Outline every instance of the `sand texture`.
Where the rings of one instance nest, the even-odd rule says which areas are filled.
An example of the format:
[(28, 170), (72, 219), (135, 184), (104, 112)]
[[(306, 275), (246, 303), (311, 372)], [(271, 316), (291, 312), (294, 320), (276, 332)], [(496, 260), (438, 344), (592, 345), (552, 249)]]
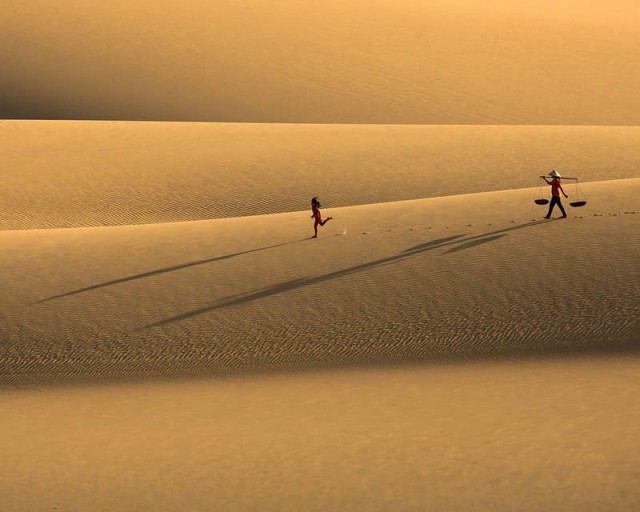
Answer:
[[(301, 2), (290, 0), (112, 0), (4, 1), (0, 23), (0, 175), (0, 511), (64, 511), (362, 511), (599, 512), (640, 510), (640, 65), (640, 8), (635, 0), (591, 1), (350, 0)], [(533, 200), (550, 197), (551, 189), (538, 178), (556, 168), (564, 177), (566, 218)], [(319, 195), (325, 224), (314, 239), (310, 199)]]
[[(288, 212), (308, 209), (311, 196), (320, 195), (326, 207), (349, 206), (538, 186), (538, 176), (555, 167), (585, 182), (637, 177), (640, 158), (640, 127), (413, 126), (389, 125), (276, 125), (196, 123), (29, 122), (7, 121), (0, 123), (0, 143), (7, 171), (3, 186), (0, 226), (4, 230), (64, 227), (147, 224)], [(574, 193), (572, 184), (568, 182), (568, 193)]]
[[(9, 510), (65, 509), (120, 510), (156, 509), (287, 510), (310, 509), (397, 510), (582, 510), (633, 509), (638, 503), (637, 428), (640, 412), (633, 399), (640, 383), (637, 355), (639, 334), (640, 177), (583, 183), (579, 191), (566, 184), (568, 194), (583, 193), (588, 206), (568, 209), (569, 219), (543, 220), (547, 207), (534, 204), (536, 188), (501, 189), (519, 178), (490, 179), (466, 170), (466, 184), (473, 191), (493, 183), (496, 190), (388, 202), (385, 187), (372, 187), (373, 203), (323, 209), (334, 217), (314, 240), (309, 210), (191, 221), (88, 227), (8, 229), (1, 233), (0, 277), (10, 293), (2, 295), (0, 378), (3, 409), (9, 412), (0, 432), (4, 462), (2, 493)], [(90, 189), (80, 187), (81, 205), (71, 209), (63, 200), (51, 224), (76, 224), (83, 207), (92, 224)], [(236, 177), (240, 190), (242, 180), (286, 183), (287, 168), (280, 177), (273, 168)], [(127, 190), (107, 172), (94, 178), (95, 189)], [(356, 173), (344, 186), (343, 202), (360, 203)], [(146, 176), (150, 184), (167, 178), (162, 167)], [(139, 198), (133, 193), (121, 211), (136, 212)], [(412, 197), (413, 180), (406, 180), (400, 196)], [(31, 205), (16, 197), (26, 220)], [(148, 187), (148, 197), (158, 197), (162, 188)], [(195, 194), (201, 189), (197, 174), (191, 183)], [(394, 179), (380, 171), (380, 182)]]
[(640, 312), (638, 269), (640, 214), (633, 210), (640, 192), (640, 179), (592, 183), (582, 189), (597, 206), (571, 210), (572, 219), (544, 221), (546, 208), (533, 204), (534, 189), (495, 192), (331, 209), (334, 220), (322, 229), (320, 239), (310, 240), (312, 222), (307, 212), (154, 225), (3, 232), (2, 277), (13, 292), (2, 298), (4, 353), (0, 375), (3, 380), (111, 377), (140, 373), (166, 374), (254, 368), (316, 366), (530, 354), (588, 349), (613, 350), (632, 345), (638, 335)]
[(105, 3), (70, 0), (55, 5), (46, 0), (6, 1), (0, 23), (0, 62), (4, 71), (0, 117), (23, 119), (88, 119), (322, 123), (640, 125), (640, 36), (640, 8), (635, 0), (566, 0), (473, 2), (468, 0), (329, 0), (312, 2), (259, 0), (115, 0)]

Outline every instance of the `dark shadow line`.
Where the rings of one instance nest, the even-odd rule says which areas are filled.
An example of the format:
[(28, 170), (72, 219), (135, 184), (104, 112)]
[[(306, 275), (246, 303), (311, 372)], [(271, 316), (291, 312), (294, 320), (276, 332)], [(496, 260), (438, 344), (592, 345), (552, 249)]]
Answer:
[[(459, 238), (465, 235), (455, 235), (435, 242), (441, 242), (437, 244), (438, 248), (484, 238), (503, 233), (547, 223), (547, 220), (537, 220), (514, 226), (490, 232), (468, 237), (461, 240)], [(434, 242), (427, 242), (427, 243), (416, 246), (405, 250), (404, 252), (409, 252), (434, 245)]]
[(134, 280), (153, 276), (204, 264), (223, 260), (251, 253), (280, 247), (306, 240), (306, 238), (299, 240), (286, 242), (271, 246), (254, 249), (212, 258), (201, 260), (150, 271), (93, 285), (61, 294), (42, 299), (31, 304), (40, 304), (55, 299), (69, 296), (93, 290)]
[[(219, 261), (242, 255), (288, 245), (302, 241), (307, 240), (307, 238), (299, 240), (286, 242), (274, 245), (240, 252), (213, 258), (205, 259), (146, 272), (93, 285), (61, 294), (55, 295), (32, 303), (32, 305), (39, 304), (52, 300), (98, 289), (104, 287), (119, 284), (138, 279), (155, 276), (160, 274), (183, 269), (212, 262)], [(543, 223), (546, 221), (534, 221), (521, 225), (507, 228), (489, 233), (467, 238), (463, 240), (459, 240), (464, 234), (451, 236), (424, 243), (404, 251), (408, 255), (412, 254), (416, 252), (432, 248), (437, 248), (453, 244), (485, 237), (494, 234), (507, 232), (513, 230)]]
[(406, 259), (426, 251), (439, 248), (447, 244), (441, 243), (464, 235), (456, 235), (430, 242), (408, 252), (365, 263), (319, 276), (300, 278), (271, 286), (252, 292), (225, 297), (215, 304), (168, 318), (145, 326), (144, 328), (149, 328), (187, 319), (205, 313), (222, 308), (229, 307), (257, 300), (281, 293), (339, 278)]
[[(147, 325), (143, 328), (148, 328), (160, 326), (165, 324), (183, 320), (214, 310), (250, 302), (295, 289), (314, 284), (340, 276), (332, 276), (332, 274), (328, 274), (314, 278), (308, 277), (296, 279), (244, 294), (239, 294), (223, 298), (216, 304), (195, 310), (187, 312), (153, 323)], [(344, 271), (346, 276), (347, 271)]]
[[(408, 253), (425, 249), (434, 248), (445, 246), (451, 243), (457, 243), (460, 241), (458, 239), (466, 235), (464, 234), (459, 234), (423, 243), (413, 247), (404, 250), (403, 253)], [(453, 241), (456, 240), (456, 242)]]
[(496, 240), (501, 238), (507, 236), (506, 234), (499, 234), (488, 237), (471, 241), (450, 249), (445, 253), (448, 254), (468, 249), (472, 247)]
[(345, 269), (319, 276), (300, 278), (271, 286), (255, 291), (226, 297), (209, 306), (177, 315), (160, 321), (145, 325), (140, 329), (152, 328), (187, 319), (212, 311), (250, 302), (285, 292), (335, 279), (366, 270), (403, 260), (427, 251), (436, 249), (463, 242), (467, 242), (462, 248), (469, 248), (471, 243), (476, 245), (500, 238), (507, 232), (539, 224), (546, 221), (534, 221), (484, 234), (466, 238), (460, 240), (464, 235), (454, 235), (424, 243), (406, 250), (399, 254), (385, 258), (361, 264)]
[(365, 263), (320, 276), (300, 278), (289, 281), (244, 294), (236, 295), (224, 298), (220, 300), (216, 304), (178, 315), (170, 318), (146, 325), (145, 328), (155, 327), (173, 322), (187, 319), (214, 310), (241, 304), (268, 297), (276, 294), (346, 276), (355, 273), (405, 259), (429, 249), (421, 249), (411, 253), (401, 254)]

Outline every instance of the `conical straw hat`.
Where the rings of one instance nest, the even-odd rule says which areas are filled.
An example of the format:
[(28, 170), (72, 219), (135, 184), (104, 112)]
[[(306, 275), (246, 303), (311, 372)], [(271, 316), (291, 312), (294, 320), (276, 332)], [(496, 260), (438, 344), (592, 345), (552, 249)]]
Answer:
[(549, 176), (554, 177), (560, 178), (561, 176), (554, 168), (549, 174)]

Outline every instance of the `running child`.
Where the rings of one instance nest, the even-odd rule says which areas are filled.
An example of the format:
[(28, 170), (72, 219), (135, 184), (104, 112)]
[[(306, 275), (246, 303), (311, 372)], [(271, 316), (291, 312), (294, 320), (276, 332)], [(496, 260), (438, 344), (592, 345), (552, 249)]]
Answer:
[(312, 216), (311, 216), (314, 220), (314, 234), (312, 238), (317, 238), (317, 229), (318, 225), (323, 226), (330, 220), (332, 220), (332, 217), (327, 217), (327, 219), (323, 221), (321, 215), (320, 209), (321, 205), (317, 197), (313, 197), (311, 201)]

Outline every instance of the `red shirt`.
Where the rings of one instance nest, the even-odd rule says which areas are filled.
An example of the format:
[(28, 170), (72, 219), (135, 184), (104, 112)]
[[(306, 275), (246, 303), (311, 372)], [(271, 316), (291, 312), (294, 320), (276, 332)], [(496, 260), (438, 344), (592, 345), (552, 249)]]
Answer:
[(558, 178), (554, 178), (551, 183), (552, 191), (552, 196), (555, 197), (559, 197), (560, 195), (560, 191), (564, 192), (561, 186), (560, 181)]

